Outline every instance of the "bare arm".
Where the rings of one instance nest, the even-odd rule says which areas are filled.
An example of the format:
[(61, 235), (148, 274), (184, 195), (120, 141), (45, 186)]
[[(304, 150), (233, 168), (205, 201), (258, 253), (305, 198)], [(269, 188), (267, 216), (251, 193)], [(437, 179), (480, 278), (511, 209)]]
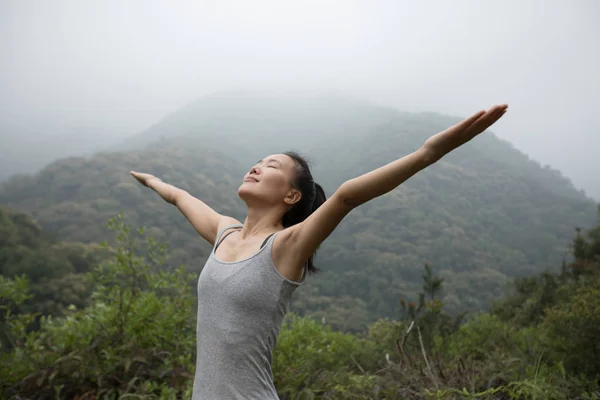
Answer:
[(211, 244), (214, 244), (218, 232), (227, 225), (240, 223), (233, 218), (221, 215), (203, 202), (191, 195), (186, 191), (164, 182), (153, 175), (140, 173), (132, 171), (131, 175), (135, 177), (139, 182), (155, 191), (166, 201), (171, 204), (176, 206), (192, 225), (197, 232), (206, 240)]
[(368, 201), (391, 191), (416, 173), (439, 160), (446, 154), (477, 136), (498, 120), (506, 111), (506, 105), (492, 107), (489, 111), (481, 111), (459, 123), (429, 138), (420, 149), (406, 156), (358, 177), (345, 182), (338, 189), (328, 200), (304, 221), (286, 230), (279, 240), (285, 248), (284, 257), (287, 262), (297, 262), (296, 268), (301, 268), (304, 263), (352, 209)]

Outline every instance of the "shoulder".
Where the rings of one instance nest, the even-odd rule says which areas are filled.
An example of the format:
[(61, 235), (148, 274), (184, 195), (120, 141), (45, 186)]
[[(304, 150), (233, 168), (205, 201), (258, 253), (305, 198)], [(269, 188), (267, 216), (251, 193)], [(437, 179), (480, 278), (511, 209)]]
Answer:
[(243, 226), (241, 222), (232, 217), (222, 216), (219, 220), (215, 234), (215, 238), (212, 244), (214, 245), (215, 243), (222, 234), (231, 229), (236, 228)]
[(219, 220), (218, 224), (217, 225), (217, 232), (219, 232), (225, 229), (227, 229), (243, 225), (241, 222), (234, 218), (226, 216), (222, 216)]

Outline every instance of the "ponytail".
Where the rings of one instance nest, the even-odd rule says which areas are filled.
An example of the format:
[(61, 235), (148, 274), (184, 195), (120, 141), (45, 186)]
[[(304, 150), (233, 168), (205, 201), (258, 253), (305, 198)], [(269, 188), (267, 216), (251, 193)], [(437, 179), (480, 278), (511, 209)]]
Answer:
[(315, 196), (313, 200), (311, 211), (311, 214), (315, 211), (326, 201), (326, 197), (325, 193), (323, 189), (319, 184), (315, 183)]
[[(326, 196), (322, 187), (314, 181), (308, 165), (307, 161), (296, 152), (286, 152), (285, 154), (295, 161), (297, 168), (297, 172), (296, 177), (292, 183), (295, 188), (301, 192), (302, 196), (299, 202), (294, 205), (283, 217), (282, 224), (285, 228), (295, 225), (303, 221), (323, 204), (326, 200)], [(319, 271), (314, 265), (313, 259), (315, 254), (312, 254), (307, 262), (307, 268), (309, 273), (313, 274)]]

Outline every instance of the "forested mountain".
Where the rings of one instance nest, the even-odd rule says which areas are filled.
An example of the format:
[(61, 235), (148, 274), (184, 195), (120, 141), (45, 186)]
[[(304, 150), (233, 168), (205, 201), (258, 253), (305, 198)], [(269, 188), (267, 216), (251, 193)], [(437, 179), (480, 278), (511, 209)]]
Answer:
[[(424, 263), (429, 263), (445, 279), (444, 304), (451, 311), (481, 308), (503, 293), (507, 278), (532, 274), (558, 266), (567, 255), (575, 226), (588, 227), (595, 222), (595, 205), (556, 171), (541, 167), (489, 131), (387, 195), (353, 211), (319, 251), (316, 262), (323, 272), (295, 294), (295, 310), (318, 317), (324, 316), (336, 327), (355, 331), (381, 316), (397, 317), (399, 297), (415, 295), (420, 288)], [(354, 100), (331, 98), (290, 100), (219, 95), (195, 102), (123, 144), (122, 150), (86, 158), (68, 158), (51, 164), (33, 176), (16, 176), (0, 187), (0, 202), (32, 214), (39, 225), (67, 241), (97, 242), (107, 238), (106, 220), (123, 209), (126, 219), (136, 226), (146, 225), (149, 234), (171, 245), (170, 264), (185, 264), (191, 271), (200, 271), (209, 249), (177, 211), (127, 175), (130, 169), (152, 173), (177, 186), (186, 189), (223, 213), (244, 219), (244, 207), (235, 192), (250, 164), (270, 153), (296, 148), (314, 161), (314, 175), (329, 195), (345, 180), (391, 161), (417, 149), (427, 137), (455, 123), (458, 119), (432, 114), (408, 114)]]
[(89, 283), (85, 278), (85, 273), (89, 272), (102, 259), (107, 256), (107, 252), (96, 244), (89, 245), (73, 242), (62, 242), (57, 240), (51, 235), (44, 231), (34, 222), (30, 216), (10, 209), (0, 208), (0, 276), (11, 277), (25, 275), (28, 279), (33, 297), (26, 305), (26, 310), (55, 315), (61, 315), (68, 306), (73, 305), (80, 308), (88, 303), (91, 290)]

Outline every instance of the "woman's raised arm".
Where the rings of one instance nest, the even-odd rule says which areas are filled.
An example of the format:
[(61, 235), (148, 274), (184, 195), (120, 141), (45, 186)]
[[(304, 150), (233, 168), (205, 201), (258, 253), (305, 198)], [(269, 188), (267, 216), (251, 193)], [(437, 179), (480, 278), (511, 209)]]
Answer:
[(221, 215), (203, 202), (191, 195), (186, 191), (164, 182), (153, 175), (131, 171), (131, 175), (142, 184), (152, 189), (160, 195), (165, 201), (176, 206), (192, 225), (199, 234), (212, 245), (216, 241), (216, 236), (221, 229), (228, 225), (235, 224), (239, 224), (239, 222), (233, 218)]
[(300, 268), (303, 263), (331, 233), (348, 213), (354, 208), (368, 201), (391, 191), (416, 173), (439, 160), (448, 153), (469, 141), (495, 123), (507, 110), (507, 105), (497, 105), (486, 111), (481, 111), (453, 126), (429, 138), (420, 149), (406, 156), (358, 177), (345, 182), (338, 189), (328, 200), (304, 221), (287, 229), (279, 240), (284, 244), (286, 261), (298, 260)]

